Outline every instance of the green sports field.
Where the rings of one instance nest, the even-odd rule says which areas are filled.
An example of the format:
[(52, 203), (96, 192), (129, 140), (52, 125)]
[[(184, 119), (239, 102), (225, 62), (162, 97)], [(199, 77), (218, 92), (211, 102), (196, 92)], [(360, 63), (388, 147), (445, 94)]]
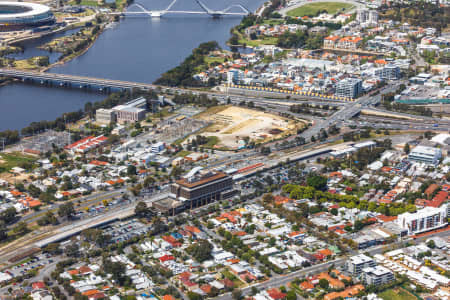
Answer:
[(347, 10), (353, 8), (353, 4), (338, 2), (316, 2), (307, 4), (297, 8), (291, 10), (287, 12), (288, 16), (296, 17), (309, 16), (316, 16), (319, 11), (326, 11), (330, 14), (334, 14), (342, 10)]

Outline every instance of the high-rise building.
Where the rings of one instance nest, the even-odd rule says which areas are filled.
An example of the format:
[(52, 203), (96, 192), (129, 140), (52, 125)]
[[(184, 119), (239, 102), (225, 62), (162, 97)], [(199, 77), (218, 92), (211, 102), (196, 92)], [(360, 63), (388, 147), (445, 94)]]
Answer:
[(365, 9), (359, 9), (358, 11), (357, 9), (356, 19), (360, 24), (365, 23), (366, 23), (369, 18), (369, 10)]
[(363, 90), (362, 85), (362, 81), (361, 79), (351, 78), (347, 78), (337, 83), (335, 95), (339, 97), (356, 98), (361, 94)]
[(241, 70), (235, 69), (231, 69), (233, 70), (228, 71), (227, 76), (227, 81), (229, 84), (238, 83), (242, 80), (243, 76), (243, 71)]
[(378, 12), (375, 10), (370, 10), (369, 13), (369, 18), (368, 22), (372, 24), (377, 24), (378, 22)]
[(361, 10), (357, 10), (356, 19), (360, 24), (368, 24), (366, 23), (373, 24), (377, 24), (378, 22), (378, 13), (376, 10), (360, 9)]

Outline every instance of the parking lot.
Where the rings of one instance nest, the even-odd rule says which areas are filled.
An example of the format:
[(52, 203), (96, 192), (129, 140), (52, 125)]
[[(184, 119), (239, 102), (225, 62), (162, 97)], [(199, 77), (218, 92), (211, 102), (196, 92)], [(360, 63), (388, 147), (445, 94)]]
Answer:
[(132, 220), (124, 222), (117, 222), (102, 228), (104, 233), (111, 236), (111, 241), (115, 243), (125, 241), (135, 236), (139, 236), (139, 235), (147, 233), (151, 229), (152, 225), (147, 225), (137, 220)]
[(48, 254), (42, 254), (26, 259), (16, 265), (12, 267), (7, 270), (5, 270), (14, 276), (14, 277), (17, 276), (22, 275), (26, 273), (31, 270), (38, 268), (43, 267), (49, 264), (53, 263), (52, 255)]

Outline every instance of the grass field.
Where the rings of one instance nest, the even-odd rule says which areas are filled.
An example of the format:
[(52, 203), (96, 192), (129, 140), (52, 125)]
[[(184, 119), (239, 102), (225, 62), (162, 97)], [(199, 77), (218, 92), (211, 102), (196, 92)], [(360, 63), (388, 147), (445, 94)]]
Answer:
[(412, 294), (402, 288), (396, 288), (394, 289), (389, 289), (379, 294), (380, 297), (385, 300), (416, 300), (417, 298)]
[(289, 11), (287, 13), (288, 16), (296, 17), (309, 16), (316, 16), (319, 11), (326, 11), (330, 14), (334, 14), (342, 10), (348, 10), (354, 6), (351, 4), (339, 2), (317, 2), (313, 3), (307, 4)]
[(178, 157), (184, 157), (192, 153), (191, 151), (183, 150), (182, 150), (175, 155)]
[(37, 160), (36, 159), (36, 158), (29, 156), (23, 155), (20, 153), (2, 153), (0, 156), (0, 173), (5, 172), (11, 170), (11, 168), (18, 166), (23, 166), (24, 163), (32, 163)]

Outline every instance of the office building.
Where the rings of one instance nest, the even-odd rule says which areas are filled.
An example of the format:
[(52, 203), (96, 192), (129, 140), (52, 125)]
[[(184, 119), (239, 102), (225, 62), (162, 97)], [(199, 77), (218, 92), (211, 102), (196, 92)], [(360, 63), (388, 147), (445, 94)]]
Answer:
[(375, 267), (376, 265), (375, 261), (371, 258), (363, 254), (361, 254), (354, 256), (350, 257), (348, 261), (346, 263), (346, 268), (348, 272), (355, 276), (357, 276), (361, 274), (363, 269), (366, 268), (371, 267)]
[(116, 121), (116, 116), (115, 112), (111, 109), (105, 109), (101, 108), (96, 110), (96, 122), (103, 124), (109, 124)]
[(387, 267), (380, 266), (376, 266), (374, 267), (368, 267), (363, 269), (362, 272), (362, 281), (368, 285), (376, 285), (376, 286), (385, 284), (391, 282), (395, 280), (393, 272), (386, 268)]
[(420, 146), (417, 146), (410, 152), (408, 156), (408, 160), (412, 162), (423, 163), (432, 165), (436, 165), (440, 162), (439, 161), (442, 156), (442, 151), (441, 149), (432, 147), (424, 146), (418, 145)]
[(337, 83), (336, 88), (336, 96), (341, 97), (353, 98), (357, 98), (362, 92), (363, 90), (362, 85), (362, 81), (361, 79), (351, 78), (347, 78)]
[(180, 180), (177, 181), (171, 185), (171, 197), (182, 202), (185, 208), (191, 208), (196, 207), (227, 198), (231, 197), (234, 193), (233, 186), (233, 181), (232, 177), (223, 172), (215, 171), (203, 171), (201, 167), (196, 167)]
[(395, 80), (399, 79), (401, 74), (400, 72), (400, 68), (397, 66), (390, 64), (376, 70), (375, 71), (375, 75), (383, 79), (391, 80)]
[(152, 144), (151, 148), (151, 152), (154, 153), (158, 153), (164, 150), (165, 148), (165, 144), (162, 142), (158, 142), (154, 144)]
[(244, 74), (242, 70), (234, 69), (233, 69), (227, 72), (227, 82), (230, 84), (236, 83), (234, 84), (236, 84), (240, 82), (243, 78), (243, 74)]
[(436, 208), (432, 207), (426, 207), (420, 210), (415, 213), (404, 213), (398, 216), (396, 223), (402, 228), (408, 231), (408, 235), (411, 235), (433, 230), (443, 227), (447, 226), (447, 204), (445, 204), (440, 207)]

